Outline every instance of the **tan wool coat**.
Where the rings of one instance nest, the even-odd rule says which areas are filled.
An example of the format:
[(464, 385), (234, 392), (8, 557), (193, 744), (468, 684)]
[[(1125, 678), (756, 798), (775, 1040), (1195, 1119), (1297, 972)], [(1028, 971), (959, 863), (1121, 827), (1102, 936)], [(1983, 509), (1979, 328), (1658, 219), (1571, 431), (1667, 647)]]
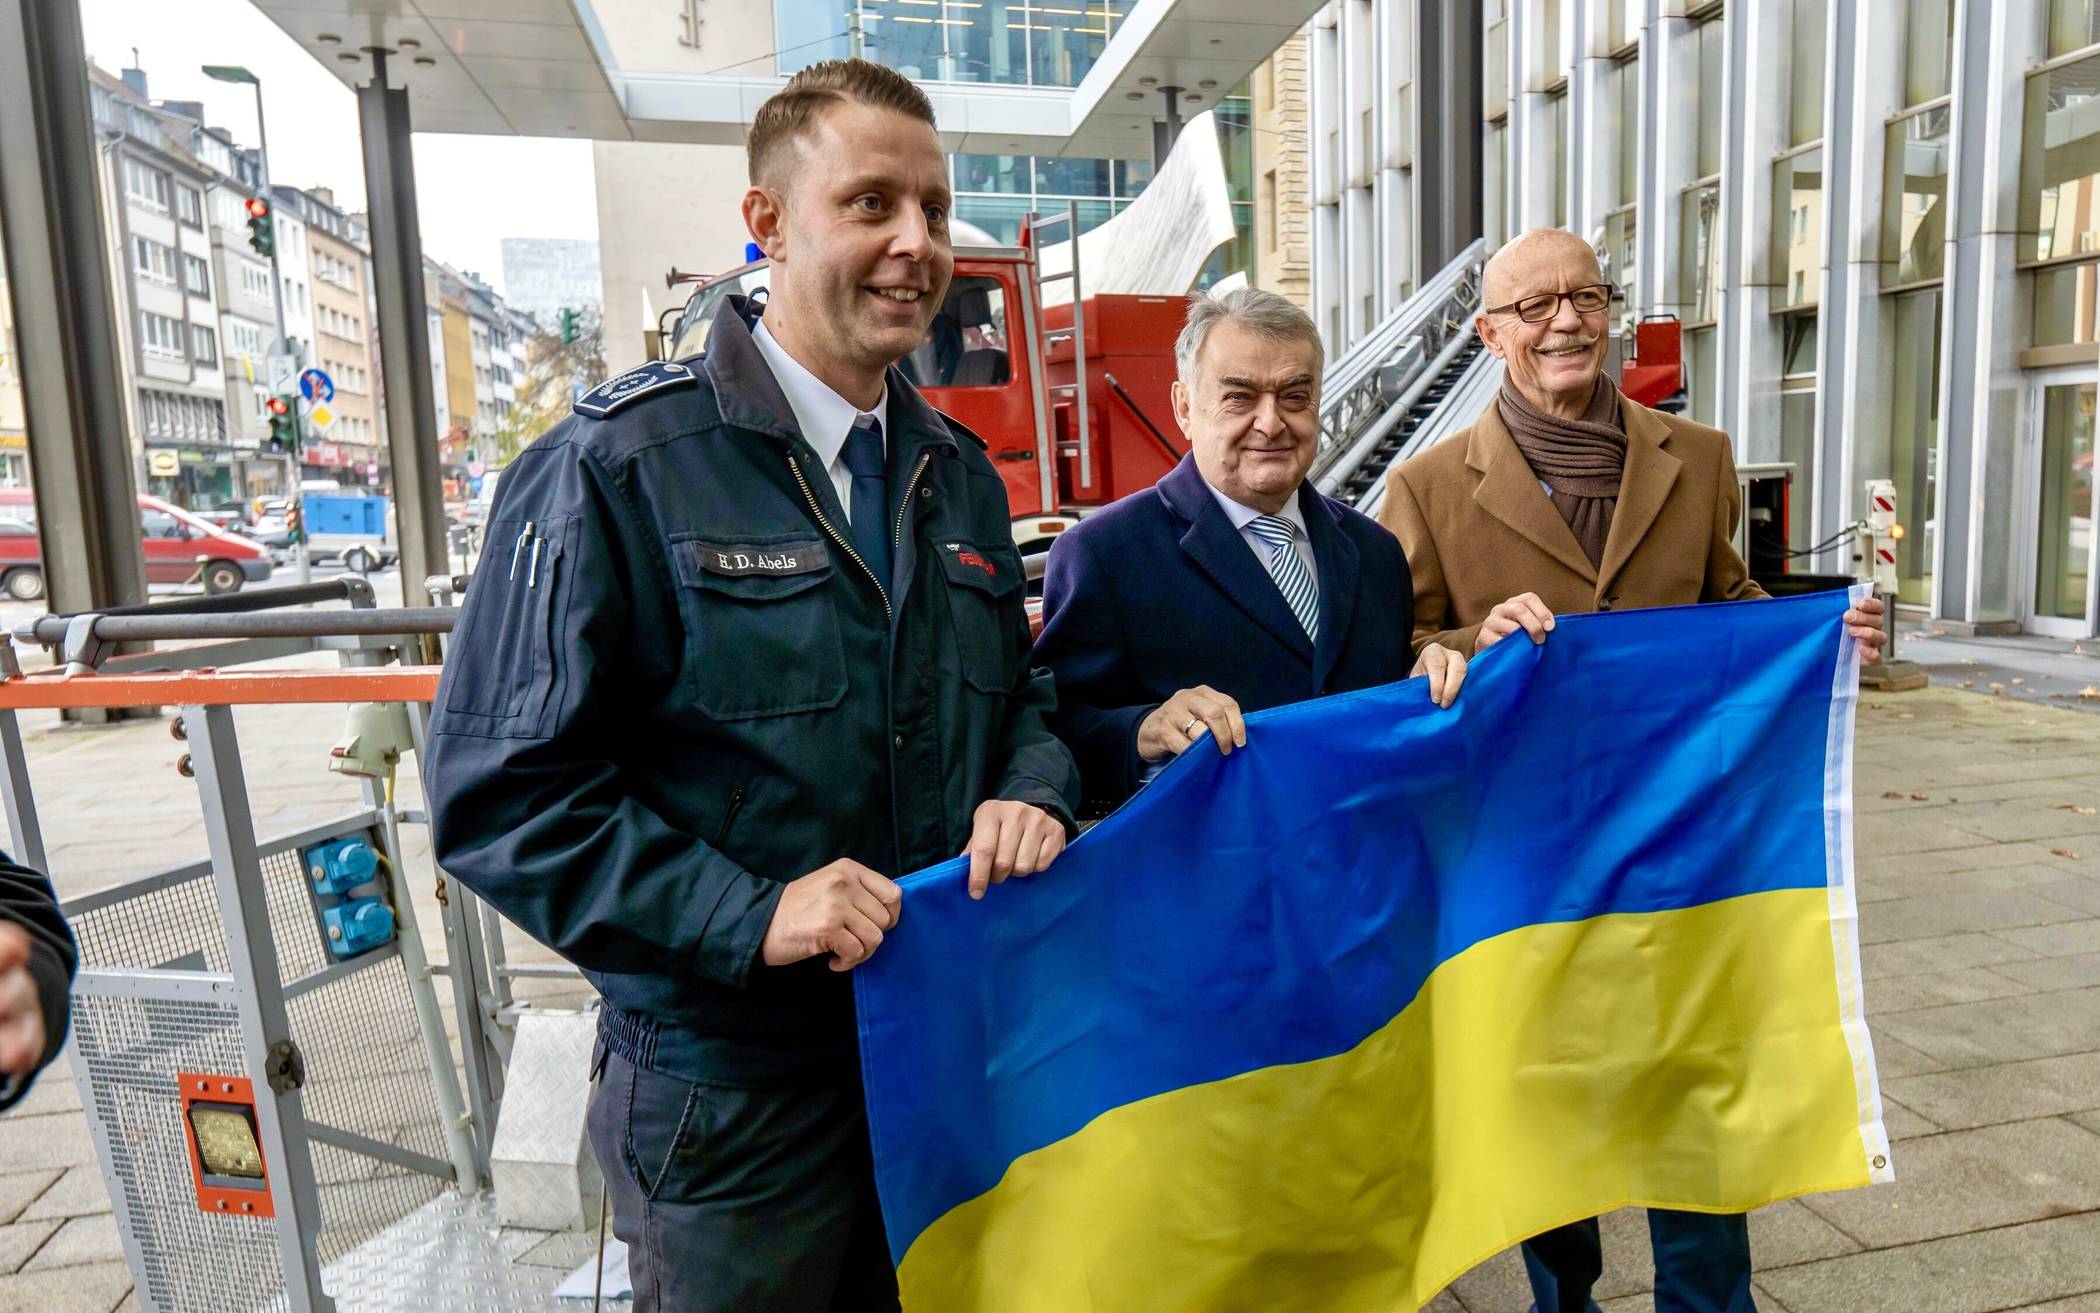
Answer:
[(1413, 580), (1415, 648), (1434, 641), (1471, 656), (1480, 624), (1492, 607), (1522, 592), (1536, 593), (1556, 615), (1765, 597), (1731, 543), (1740, 508), (1739, 490), (1729, 437), (1718, 430), (1621, 398), (1621, 417), (1629, 443), (1622, 484), (1600, 568), (1593, 566), (1512, 439), (1492, 402), (1474, 424), (1390, 471), (1379, 519), (1401, 542)]

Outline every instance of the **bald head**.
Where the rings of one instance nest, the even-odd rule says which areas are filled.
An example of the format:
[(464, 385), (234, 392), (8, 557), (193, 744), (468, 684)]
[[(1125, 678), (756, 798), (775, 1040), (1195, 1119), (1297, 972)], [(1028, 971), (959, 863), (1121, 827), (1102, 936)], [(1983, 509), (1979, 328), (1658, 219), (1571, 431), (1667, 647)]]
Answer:
[(1605, 282), (1593, 248), (1575, 233), (1559, 228), (1530, 229), (1502, 246), (1487, 262), (1483, 274), (1483, 300), (1485, 305), (1501, 305), (1536, 292)]

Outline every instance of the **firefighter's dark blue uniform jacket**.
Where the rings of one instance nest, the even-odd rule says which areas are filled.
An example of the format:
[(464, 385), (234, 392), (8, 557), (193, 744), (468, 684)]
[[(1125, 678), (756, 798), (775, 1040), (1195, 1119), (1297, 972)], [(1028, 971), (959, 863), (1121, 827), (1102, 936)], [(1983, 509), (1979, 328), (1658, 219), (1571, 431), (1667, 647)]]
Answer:
[(1031, 668), (1021, 560), (1011, 540), (1006, 489), (975, 437), (934, 411), (894, 368), (887, 378), (893, 573), (881, 587), (855, 552), (833, 486), (750, 335), (755, 306), (732, 296), (717, 317), (704, 362), (649, 365), (601, 387), (507, 467), (437, 693), (426, 772), (441, 865), (531, 934), (579, 965), (606, 999), (606, 1042), (636, 1064), (682, 1077), (764, 1085), (851, 1077), (855, 1063), (849, 978), (819, 958), (781, 969), (763, 965), (758, 952), (784, 883), (842, 856), (894, 877), (958, 854), (969, 840), (975, 807), (989, 798), (1027, 801), (1069, 819), (1079, 796), (1073, 757), (1045, 728), (1052, 677)]

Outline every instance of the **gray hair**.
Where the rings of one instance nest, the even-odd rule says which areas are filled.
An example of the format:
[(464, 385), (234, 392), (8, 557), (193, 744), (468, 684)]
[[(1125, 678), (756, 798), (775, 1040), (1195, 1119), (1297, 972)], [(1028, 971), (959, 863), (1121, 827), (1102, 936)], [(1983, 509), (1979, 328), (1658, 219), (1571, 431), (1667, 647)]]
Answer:
[(1258, 337), (1277, 342), (1303, 341), (1313, 346), (1316, 376), (1324, 366), (1324, 345), (1314, 322), (1300, 307), (1274, 292), (1244, 286), (1218, 295), (1199, 293), (1191, 297), (1185, 324), (1175, 343), (1177, 374), (1184, 387), (1194, 387), (1197, 361), (1211, 331), (1218, 323), (1230, 320)]

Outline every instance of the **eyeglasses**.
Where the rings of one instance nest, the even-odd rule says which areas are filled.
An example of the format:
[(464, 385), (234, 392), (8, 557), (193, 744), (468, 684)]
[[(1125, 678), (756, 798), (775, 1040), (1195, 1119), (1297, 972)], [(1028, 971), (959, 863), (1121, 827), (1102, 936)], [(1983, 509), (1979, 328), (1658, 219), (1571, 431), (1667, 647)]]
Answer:
[(1618, 290), (1610, 284), (1596, 284), (1577, 288), (1561, 293), (1539, 293), (1499, 307), (1486, 309), (1483, 313), (1490, 315), (1514, 313), (1525, 323), (1547, 322), (1557, 316), (1562, 300), (1569, 302), (1579, 314), (1592, 314), (1602, 312), (1619, 296)]

